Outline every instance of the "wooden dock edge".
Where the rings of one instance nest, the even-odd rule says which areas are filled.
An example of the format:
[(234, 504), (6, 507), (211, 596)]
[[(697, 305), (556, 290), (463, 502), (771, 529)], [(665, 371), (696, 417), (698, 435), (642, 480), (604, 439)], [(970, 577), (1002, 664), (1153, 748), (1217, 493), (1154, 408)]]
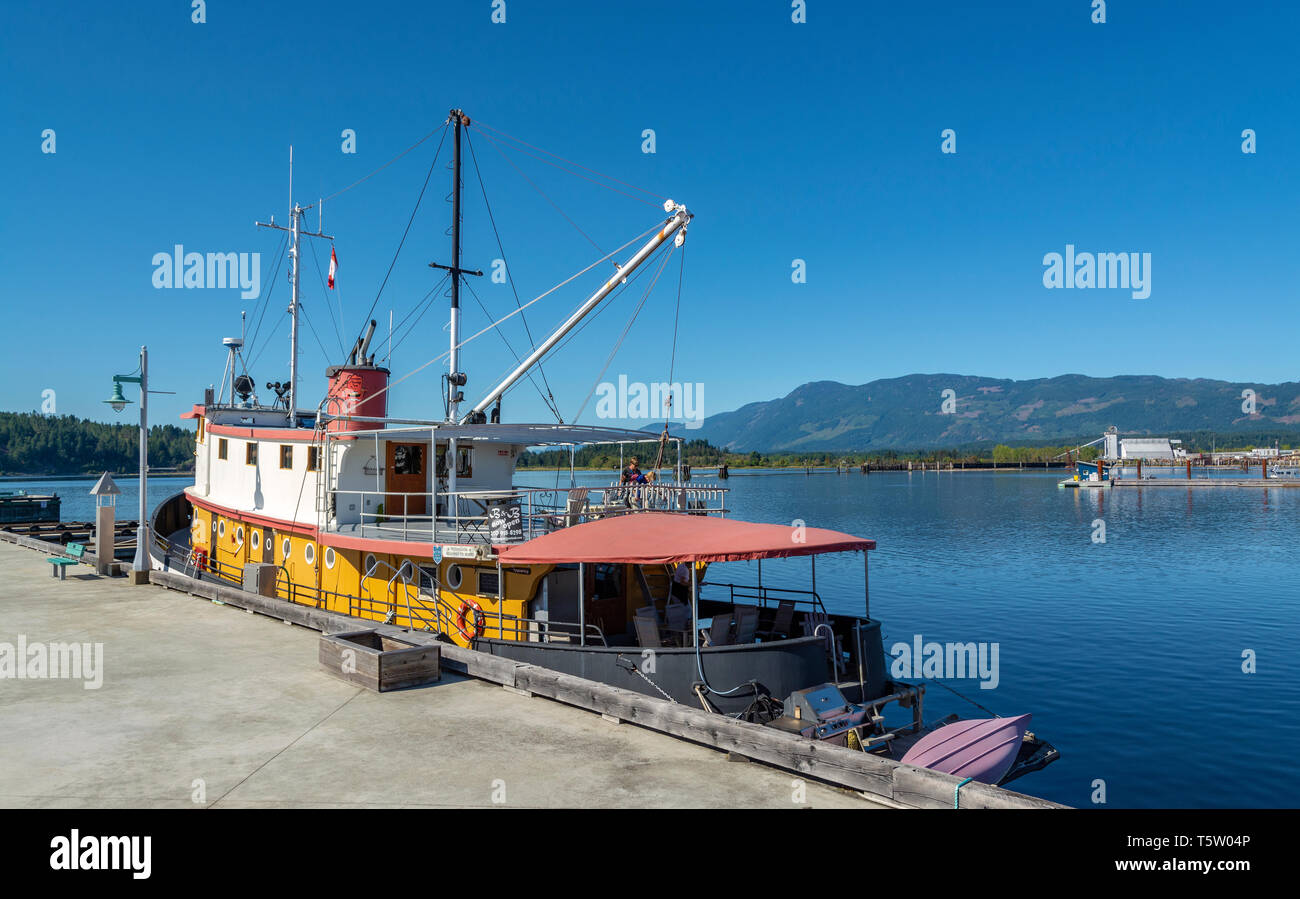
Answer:
[[(734, 753), (811, 778), (864, 793), (866, 798), (911, 808), (955, 808), (960, 778), (841, 747), (809, 740), (762, 726), (532, 665), (440, 642), (443, 670), (484, 680), (619, 719), (721, 751)], [(359, 619), (166, 571), (153, 570), (150, 579), (154, 584), (252, 611), (329, 634), (357, 628)], [(959, 808), (1069, 808), (1063, 805), (994, 786), (973, 782), (960, 787)], [(378, 632), (420, 644), (437, 642), (432, 634), (388, 625), (374, 625)]]

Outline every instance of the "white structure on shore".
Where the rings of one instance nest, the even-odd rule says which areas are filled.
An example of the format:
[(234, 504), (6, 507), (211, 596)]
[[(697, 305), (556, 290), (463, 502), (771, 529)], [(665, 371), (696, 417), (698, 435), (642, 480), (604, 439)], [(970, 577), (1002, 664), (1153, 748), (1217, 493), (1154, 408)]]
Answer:
[(1181, 441), (1177, 439), (1163, 438), (1120, 438), (1117, 428), (1112, 426), (1101, 439), (1104, 444), (1102, 458), (1108, 461), (1133, 460), (1164, 460), (1171, 461), (1185, 457), (1185, 452), (1181, 447)]

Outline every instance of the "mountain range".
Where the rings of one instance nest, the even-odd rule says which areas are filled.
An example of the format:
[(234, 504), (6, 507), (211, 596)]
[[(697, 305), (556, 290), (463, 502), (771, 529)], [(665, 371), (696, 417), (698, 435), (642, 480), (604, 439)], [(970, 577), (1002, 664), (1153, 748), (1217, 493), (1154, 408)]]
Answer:
[(1136, 375), (1100, 378), (1071, 374), (1045, 379), (1012, 380), (953, 374), (913, 374), (854, 386), (832, 381), (806, 382), (781, 399), (751, 403), (733, 411), (708, 416), (699, 430), (683, 430), (677, 421), (671, 429), (691, 439), (702, 438), (734, 452), (775, 452), (897, 450), (988, 444), (1041, 444), (1091, 439), (1115, 425), (1122, 436), (1167, 435), (1197, 431), (1220, 433), (1300, 432), (1300, 383), (1260, 384)]

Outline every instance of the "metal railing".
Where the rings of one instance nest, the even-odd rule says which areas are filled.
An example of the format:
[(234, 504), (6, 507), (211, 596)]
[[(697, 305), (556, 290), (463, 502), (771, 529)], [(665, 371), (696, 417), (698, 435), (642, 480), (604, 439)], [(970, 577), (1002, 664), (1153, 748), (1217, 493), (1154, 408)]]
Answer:
[(707, 581), (699, 583), (701, 588), (708, 586), (728, 589), (728, 601), (734, 605), (737, 600), (755, 600), (760, 609), (769, 609), (783, 601), (794, 602), (797, 610), (801, 605), (810, 607), (811, 611), (827, 616), (827, 611), (818, 592), (810, 590), (802, 590), (790, 588), (770, 587), (763, 585), (748, 585)]
[[(589, 623), (583, 625), (577, 622), (558, 621), (545, 618), (531, 618), (506, 615), (498, 616), (497, 627), (500, 639), (519, 642), (564, 643), (609, 646), (603, 631), (597, 624)], [(507, 638), (506, 633), (511, 633), (514, 637)]]
[[(354, 502), (361, 509), (355, 522), (330, 521), (328, 530), (354, 529), (358, 536), (375, 536), (406, 541), (475, 544), (492, 544), (489, 523), (493, 506), (519, 504), (523, 540), (528, 540), (565, 526), (609, 516), (645, 511), (669, 511), (700, 515), (725, 515), (727, 510), (723, 504), (727, 489), (711, 485), (687, 485), (665, 484), (629, 485), (618, 484), (601, 487), (540, 488), (514, 487), (508, 490), (472, 490), (429, 492), (400, 492), (384, 490), (330, 490), (331, 504), (336, 510), (345, 502)], [(425, 511), (412, 514), (405, 510), (422, 505)]]

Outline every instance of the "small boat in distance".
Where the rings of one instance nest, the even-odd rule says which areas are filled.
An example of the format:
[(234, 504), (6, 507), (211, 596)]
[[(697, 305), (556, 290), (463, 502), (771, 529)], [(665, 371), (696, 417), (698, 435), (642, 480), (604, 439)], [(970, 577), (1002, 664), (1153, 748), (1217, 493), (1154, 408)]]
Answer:
[(1113, 486), (1112, 472), (1105, 467), (1105, 462), (1099, 460), (1094, 462), (1079, 461), (1075, 463), (1077, 471), (1075, 475), (1060, 482), (1057, 486), (1065, 488), (1108, 488)]

